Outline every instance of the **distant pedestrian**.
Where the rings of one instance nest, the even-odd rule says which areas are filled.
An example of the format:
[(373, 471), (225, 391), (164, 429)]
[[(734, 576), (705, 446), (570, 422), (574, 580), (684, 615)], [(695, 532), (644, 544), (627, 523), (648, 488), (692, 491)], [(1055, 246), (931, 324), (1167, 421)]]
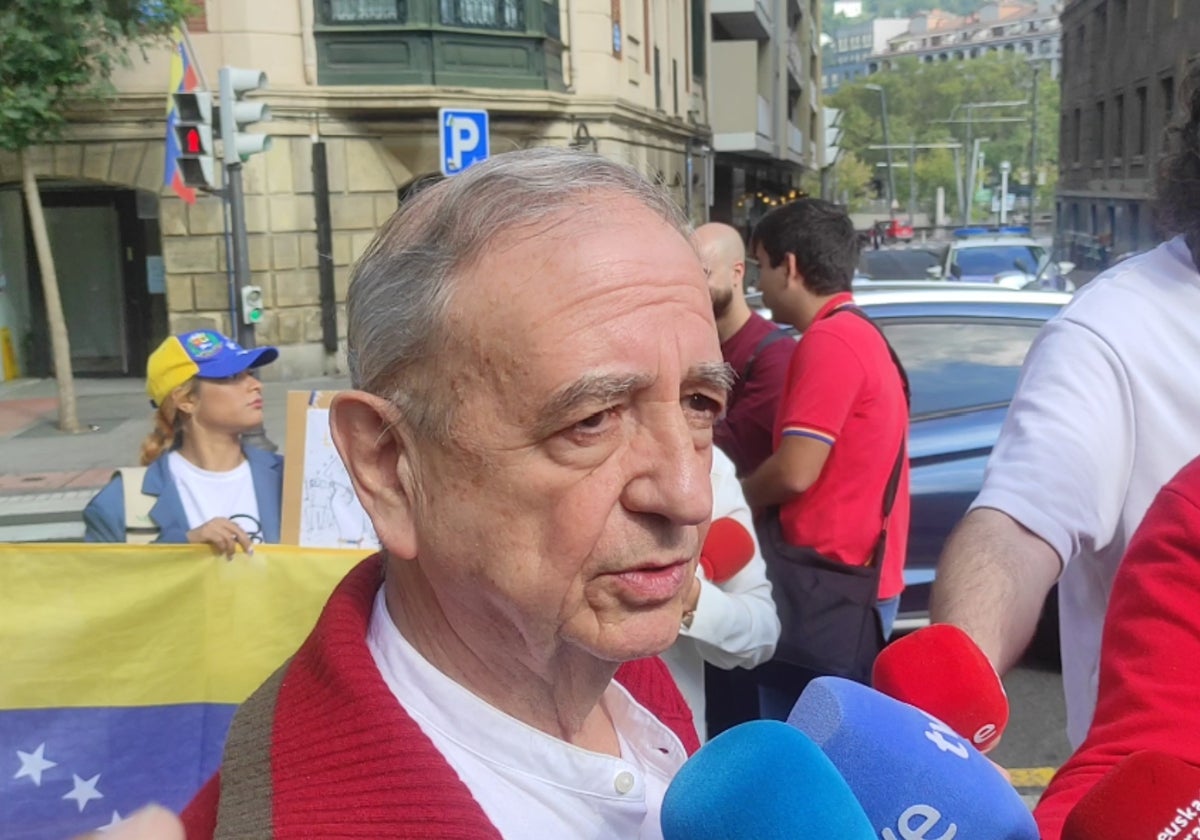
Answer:
[(255, 542), (279, 542), (280, 535), (282, 480), (282, 457), (243, 444), (242, 435), (261, 426), (263, 418), (262, 386), (251, 371), (276, 359), (279, 351), (272, 347), (245, 349), (214, 330), (199, 330), (167, 338), (148, 358), (147, 390), (155, 407), (154, 428), (142, 444), (141, 468), (120, 469), (84, 510), (85, 542), (204, 543), (231, 557), (239, 545), (248, 553)]

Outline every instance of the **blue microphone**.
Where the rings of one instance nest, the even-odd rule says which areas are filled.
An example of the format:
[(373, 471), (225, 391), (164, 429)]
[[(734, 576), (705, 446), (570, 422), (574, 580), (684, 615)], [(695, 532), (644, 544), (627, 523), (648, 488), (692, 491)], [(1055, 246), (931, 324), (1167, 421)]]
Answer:
[(1038, 840), (1039, 835), (1030, 810), (1007, 780), (972, 744), (944, 723), (922, 711), (855, 682), (837, 677), (821, 677), (808, 684), (787, 720), (817, 743), (850, 787), (881, 840), (980, 838), (991, 840)]
[(836, 838), (840, 840), (873, 840), (875, 833), (849, 787), (819, 748), (802, 732), (781, 722), (761, 720), (734, 726), (708, 742), (684, 764), (669, 786), (662, 803), (661, 826), (665, 840), (799, 840), (803, 838)]

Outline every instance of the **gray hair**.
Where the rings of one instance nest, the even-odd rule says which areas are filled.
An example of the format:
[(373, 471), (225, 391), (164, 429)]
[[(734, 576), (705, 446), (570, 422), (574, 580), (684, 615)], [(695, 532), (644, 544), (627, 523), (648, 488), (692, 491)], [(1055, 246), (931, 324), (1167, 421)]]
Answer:
[(547, 147), (503, 153), (424, 189), (408, 199), (382, 227), (353, 269), (347, 300), (349, 370), (354, 387), (382, 396), (398, 406), (415, 431), (442, 441), (449, 436), (450, 414), (449, 395), (431, 387), (433, 377), (423, 375), (446, 338), (446, 313), (462, 272), (481, 256), (498, 235), (515, 228), (538, 225), (580, 210), (585, 195), (603, 193), (627, 196), (647, 207), (687, 237), (691, 228), (669, 194), (648, 182), (633, 168), (592, 153)]

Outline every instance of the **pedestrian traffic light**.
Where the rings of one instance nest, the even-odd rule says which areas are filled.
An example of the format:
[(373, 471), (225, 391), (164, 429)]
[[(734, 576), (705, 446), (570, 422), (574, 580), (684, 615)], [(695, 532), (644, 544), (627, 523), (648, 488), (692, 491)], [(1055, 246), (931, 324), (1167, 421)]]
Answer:
[(250, 91), (266, 89), (268, 80), (266, 73), (255, 69), (245, 69), (225, 66), (219, 72), (220, 110), (220, 132), (223, 145), (223, 158), (226, 165), (234, 165), (244, 162), (251, 155), (269, 150), (271, 146), (270, 135), (248, 133), (243, 130), (246, 125), (271, 119), (270, 109), (265, 102), (242, 100), (243, 96)]
[(172, 94), (176, 117), (174, 125), (175, 139), (178, 150), (177, 165), (185, 185), (192, 188), (215, 189), (215, 149), (212, 126), (213, 114), (211, 94), (207, 91), (192, 91), (188, 92), (176, 92)]
[(248, 286), (241, 288), (242, 314), (242, 322), (247, 325), (254, 325), (260, 322), (263, 316), (263, 296), (261, 286)]

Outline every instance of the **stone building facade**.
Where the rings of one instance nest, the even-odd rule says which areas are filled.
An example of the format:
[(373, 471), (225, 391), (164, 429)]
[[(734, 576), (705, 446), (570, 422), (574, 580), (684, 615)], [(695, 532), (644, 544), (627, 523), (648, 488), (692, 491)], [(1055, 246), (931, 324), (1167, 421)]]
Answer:
[[(483, 108), (489, 112), (491, 153), (535, 145), (576, 146), (629, 162), (666, 187), (697, 223), (712, 216), (712, 96), (707, 87), (713, 26), (707, 0), (226, 0), (207, 0), (189, 27), (190, 42), (206, 88), (215, 90), (220, 65), (265, 70), (271, 82), (263, 94), (273, 118), (250, 129), (271, 134), (273, 146), (243, 165), (251, 283), (263, 287), (266, 306), (255, 340), (282, 346), (281, 360), (263, 372), (284, 379), (345, 371), (345, 293), (352, 265), (410, 186), (440, 172), (437, 115), (440, 107)], [(162, 45), (117, 74), (115, 98), (72, 114), (70, 129), (60, 144), (30, 151), (44, 199), (77, 373), (141, 376), (147, 354), (167, 333), (206, 326), (230, 333), (237, 313), (227, 263), (223, 201), (205, 194), (189, 205), (164, 186), (166, 91), (171, 47)], [(19, 160), (0, 153), (0, 323), (13, 338), (24, 375), (48, 375), (49, 352), (38, 273), (19, 190)], [(321, 293), (312, 162), (314, 143), (322, 143), (327, 161), (334, 278), (333, 297)], [(818, 137), (806, 136), (789, 157), (786, 141), (774, 152), (798, 171), (814, 156)], [(322, 316), (332, 310), (338, 324), (336, 349), (323, 340)]]

